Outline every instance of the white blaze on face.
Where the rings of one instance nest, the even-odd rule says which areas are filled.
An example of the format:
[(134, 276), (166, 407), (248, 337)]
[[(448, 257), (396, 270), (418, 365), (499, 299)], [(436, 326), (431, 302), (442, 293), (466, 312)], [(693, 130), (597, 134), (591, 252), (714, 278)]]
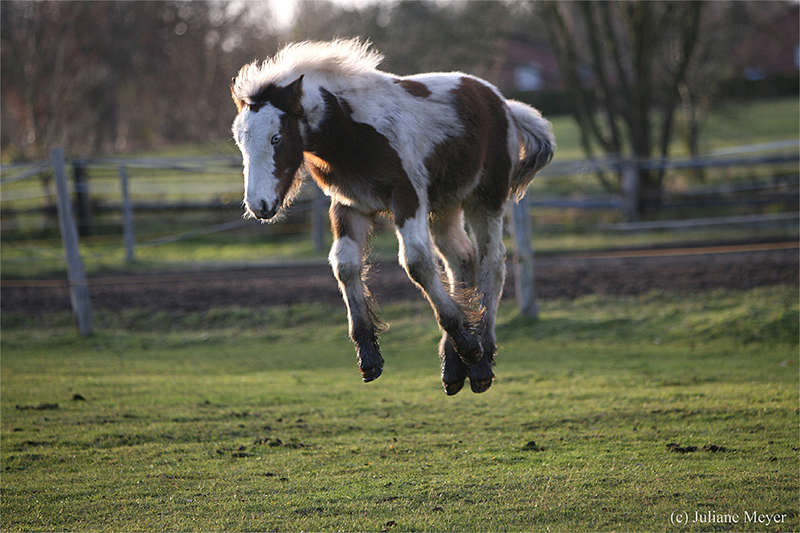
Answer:
[(249, 213), (258, 218), (270, 218), (277, 212), (282, 200), (279, 196), (278, 189), (279, 181), (275, 174), (274, 149), (272, 142), (281, 132), (280, 112), (271, 105), (267, 103), (257, 111), (253, 111), (248, 107), (243, 108), (233, 123), (233, 136), (243, 156), (244, 176), (244, 201)]

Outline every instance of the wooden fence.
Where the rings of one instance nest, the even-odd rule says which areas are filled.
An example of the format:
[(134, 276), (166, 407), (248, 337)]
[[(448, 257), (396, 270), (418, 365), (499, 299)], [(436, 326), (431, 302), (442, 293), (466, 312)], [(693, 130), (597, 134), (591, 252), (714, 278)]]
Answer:
[[(538, 312), (535, 290), (531, 224), (531, 210), (544, 208), (610, 209), (619, 211), (624, 222), (599, 228), (620, 231), (635, 231), (703, 226), (781, 222), (796, 223), (798, 216), (798, 141), (791, 141), (744, 147), (698, 158), (636, 161), (610, 158), (578, 161), (554, 162), (537, 177), (538, 181), (572, 175), (584, 175), (600, 172), (618, 172), (622, 176), (620, 192), (612, 194), (572, 197), (567, 196), (545, 197), (530, 194), (517, 203), (512, 203), (510, 225), (514, 246), (518, 306), (521, 313), (535, 317)], [(90, 231), (95, 213), (113, 210), (121, 213), (126, 260), (133, 261), (136, 256), (135, 212), (166, 210), (229, 209), (241, 203), (241, 160), (237, 157), (221, 157), (133, 160), (122, 159), (72, 160), (72, 169), (74, 198), (70, 200), (65, 158), (60, 148), (51, 151), (51, 161), (23, 166), (8, 165), (2, 168), (0, 184), (5, 186), (35, 177), (52, 170), (57, 192), (56, 206), (47, 200), (41, 205), (19, 209), (14, 207), (2, 209), (4, 223), (23, 214), (46, 213), (56, 209), (67, 261), (69, 282), (79, 330), (83, 334), (91, 334), (91, 308), (85, 276), (77, 247), (78, 237), (75, 228)], [(759, 166), (789, 168), (789, 178), (769, 200), (788, 204), (788, 212), (754, 216), (644, 222), (638, 220), (638, 169), (698, 169)], [(234, 177), (225, 193), (240, 198), (234, 201), (207, 201), (167, 200), (133, 201), (130, 189), (130, 169), (160, 170), (183, 173), (227, 173)], [(292, 211), (311, 211), (311, 236), (316, 250), (321, 251), (326, 245), (328, 200), (314, 185)], [(118, 203), (92, 201), (92, 189), (89, 168), (115, 169), (118, 180)], [(158, 244), (241, 227), (249, 222), (238, 218), (233, 220), (158, 239)], [(746, 193), (763, 186), (750, 184), (745, 187), (723, 184), (689, 192), (696, 195), (721, 195), (745, 192), (738, 202), (751, 202)], [(36, 193), (3, 194), (3, 203), (33, 198)], [(51, 193), (44, 192), (41, 196), (49, 200)], [(73, 208), (76, 220), (72, 220)]]
[[(105, 213), (121, 213), (127, 242), (133, 247), (131, 236), (133, 214), (205, 210), (225, 213), (241, 205), (241, 162), (239, 156), (223, 157), (129, 160), (123, 159), (72, 160), (74, 210), (80, 235), (90, 234), (97, 223), (96, 218)], [(555, 161), (536, 177), (535, 184), (565, 176), (585, 176), (601, 172), (622, 174), (621, 189), (614, 193), (581, 194), (578, 190), (566, 195), (543, 195), (534, 190), (527, 204), (534, 210), (545, 208), (616, 211), (623, 222), (606, 228), (644, 228), (635, 224), (638, 220), (638, 169), (680, 170), (737, 167), (790, 167), (793, 178), (782, 184), (784, 191), (779, 191), (776, 184), (746, 183), (693, 187), (689, 190), (669, 195), (665, 198), (669, 206), (708, 203), (744, 204), (753, 205), (760, 202), (796, 201), (798, 152), (798, 140), (741, 148), (724, 153), (689, 159), (633, 161), (612, 158), (574, 161)], [(226, 183), (222, 185), (220, 198), (191, 200), (197, 194), (191, 182), (177, 199), (156, 190), (147, 198), (143, 197), (139, 185), (143, 180), (142, 172), (171, 172), (190, 176), (213, 173), (226, 175)], [(50, 189), (29, 191), (21, 197), (40, 196), (44, 201), (19, 208), (15, 193), (3, 194), (3, 232), (13, 226), (16, 217), (55, 214), (54, 192)], [(311, 211), (312, 234), (317, 249), (324, 245), (326, 200), (315, 187), (309, 186), (292, 211), (296, 213)], [(49, 164), (39, 163), (23, 167), (3, 166), (1, 182), (2, 186), (34, 177), (49, 170)], [(103, 183), (104, 190), (96, 191), (95, 172), (115, 175), (116, 185), (107, 181)], [(766, 154), (748, 152), (756, 149), (774, 151)], [(764, 187), (774, 189), (770, 196), (764, 196)]]

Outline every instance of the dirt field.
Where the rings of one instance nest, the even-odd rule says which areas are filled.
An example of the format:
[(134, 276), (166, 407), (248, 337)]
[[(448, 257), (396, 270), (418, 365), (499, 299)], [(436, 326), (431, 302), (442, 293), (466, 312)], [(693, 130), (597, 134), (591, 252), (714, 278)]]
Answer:
[[(547, 299), (576, 297), (589, 294), (637, 294), (654, 289), (679, 292), (707, 291), (721, 288), (740, 289), (779, 284), (798, 285), (798, 253), (797, 242), (617, 251), (569, 255), (536, 256), (536, 289), (539, 297)], [(342, 302), (328, 264), (320, 262), (315, 264), (229, 268), (210, 268), (141, 274), (125, 274), (90, 278), (90, 285), (93, 307), (115, 310), (137, 308), (183, 312), (233, 306), (256, 307), (304, 302)], [(3, 312), (19, 311), (36, 315), (44, 312), (70, 309), (70, 302), (66, 283), (63, 279), (2, 281), (0, 308)], [(380, 304), (422, 297), (396, 262), (373, 264), (370, 285)], [(514, 298), (514, 267), (509, 263), (505, 298)]]

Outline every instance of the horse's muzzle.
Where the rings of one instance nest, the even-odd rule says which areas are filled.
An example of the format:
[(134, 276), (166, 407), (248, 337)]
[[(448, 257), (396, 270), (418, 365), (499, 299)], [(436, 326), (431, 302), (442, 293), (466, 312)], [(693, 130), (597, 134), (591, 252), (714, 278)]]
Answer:
[(266, 200), (261, 200), (251, 203), (246, 204), (248, 209), (252, 215), (261, 220), (268, 220), (275, 216), (279, 208), (279, 204), (268, 206)]

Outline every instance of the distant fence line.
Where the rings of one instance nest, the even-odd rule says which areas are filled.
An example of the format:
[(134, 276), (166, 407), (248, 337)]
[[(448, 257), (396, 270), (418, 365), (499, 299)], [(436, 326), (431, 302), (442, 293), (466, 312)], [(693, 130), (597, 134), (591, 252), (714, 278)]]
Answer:
[[(15, 184), (52, 170), (57, 192), (56, 204), (19, 211), (2, 209), (3, 220), (18, 213), (35, 213), (57, 209), (72, 293), (71, 297), (79, 330), (84, 335), (92, 334), (91, 307), (75, 228), (91, 226), (92, 210), (113, 210), (121, 212), (126, 261), (135, 260), (134, 211), (188, 209), (231, 208), (231, 202), (159, 202), (150, 204), (131, 201), (129, 168), (133, 168), (194, 173), (230, 173), (235, 169), (240, 177), (241, 160), (234, 156), (179, 158), (123, 159), (72, 159), (72, 200), (66, 173), (67, 164), (61, 148), (51, 150), (51, 161), (21, 165), (5, 165), (0, 168), (0, 187)], [(795, 212), (764, 215), (653, 222), (640, 222), (637, 218), (639, 169), (679, 169), (742, 166), (762, 166), (797, 165), (800, 160), (797, 140), (784, 142), (756, 145), (696, 158), (640, 160), (609, 158), (578, 161), (554, 162), (540, 174), (539, 179), (611, 171), (620, 173), (622, 186), (619, 194), (573, 198), (532, 198), (529, 194), (511, 208), (511, 231), (514, 241), (518, 308), (522, 314), (536, 316), (538, 312), (535, 293), (533, 254), (531, 239), (531, 208), (566, 207), (584, 209), (619, 209), (627, 222), (600, 229), (625, 229), (637, 231), (652, 229), (707, 227), (718, 225), (797, 222), (797, 176), (790, 185), (792, 190), (786, 198), (795, 205)], [(91, 205), (88, 171), (90, 167), (115, 168), (119, 181), (119, 204)], [(315, 186), (309, 197), (295, 208), (294, 212), (311, 211), (312, 237), (315, 249), (323, 249), (326, 232), (328, 200)], [(139, 244), (157, 245), (240, 227), (250, 222), (238, 219)], [(701, 194), (720, 194), (765, 189), (763, 185), (705, 187)], [(2, 202), (49, 198), (53, 194), (45, 191), (35, 194), (26, 192), (2, 196)], [(792, 153), (747, 155), (752, 153), (792, 148)], [(78, 222), (72, 219), (73, 205)], [(241, 195), (241, 180), (237, 189)]]
[[(597, 158), (564, 162), (556, 161), (547, 166), (536, 178), (545, 179), (568, 175), (590, 174), (604, 172), (615, 172), (621, 175), (621, 191), (617, 194), (596, 195), (579, 198), (559, 197), (533, 197), (530, 201), (531, 207), (566, 207), (586, 209), (616, 209), (621, 211), (627, 223), (638, 222), (639, 170), (667, 170), (719, 168), (739, 166), (753, 167), (760, 166), (776, 166), (788, 164), (798, 164), (800, 160), (800, 139), (750, 145), (714, 152), (708, 155), (684, 158), (674, 158), (638, 159), (615, 157)], [(703, 194), (709, 195), (736, 192), (731, 186), (696, 187), (683, 193), (684, 196)], [(775, 153), (760, 155), (745, 155), (757, 152), (780, 150), (793, 149), (792, 153)]]
[[(746, 146), (692, 158), (635, 160), (611, 157), (569, 161), (554, 161), (537, 176), (537, 180), (550, 179), (570, 175), (582, 175), (604, 172), (621, 173), (623, 185), (618, 193), (584, 195), (577, 197), (532, 196), (529, 203), (532, 208), (551, 207), (562, 208), (619, 210), (626, 222), (637, 222), (638, 169), (656, 170), (699, 169), (744, 166), (775, 166), (797, 163), (800, 158), (797, 150), (800, 140), (793, 140)], [(162, 170), (194, 174), (240, 172), (242, 160), (237, 156), (200, 157), (126, 159), (122, 158), (76, 159), (71, 160), (75, 209), (80, 229), (91, 226), (92, 212), (119, 212), (125, 209), (121, 196), (119, 202), (91, 202), (92, 187), (88, 172), (89, 168)], [(240, 204), (242, 200), (234, 201), (205, 200), (199, 201), (184, 200), (176, 201), (152, 200), (148, 201), (133, 199), (132, 211), (227, 209)], [(48, 161), (24, 165), (4, 165), (0, 171), (0, 185), (7, 185), (38, 176), (50, 169)], [(741, 186), (737, 189), (729, 185), (693, 188), (674, 196), (686, 197), (705, 195), (718, 195), (766, 188), (764, 184)], [(2, 201), (5, 205), (12, 200), (50, 198), (55, 192), (42, 189), (3, 194)], [(6, 220), (18, 215), (54, 211), (54, 203), (50, 201), (42, 205), (20, 209), (4, 209)], [(298, 212), (322, 208), (317, 194), (310, 194), (293, 211)], [(235, 188), (224, 188), (214, 191), (220, 194), (241, 194), (241, 177)], [(793, 149), (792, 153), (777, 153), (753, 155), (757, 152)], [(132, 176), (131, 181), (138, 181), (138, 176)], [(737, 200), (748, 204), (750, 200)]]
[[(240, 155), (220, 156), (157, 158), (75, 158), (71, 160), (73, 204), (79, 230), (84, 234), (90, 231), (95, 213), (121, 213), (127, 259), (134, 260), (136, 246), (157, 245), (206, 234), (238, 228), (254, 223), (240, 218), (177, 234), (136, 243), (134, 218), (136, 212), (219, 210), (241, 209), (242, 185)], [(612, 157), (566, 161), (554, 161), (537, 176), (537, 180), (554, 179), (561, 176), (584, 175), (600, 172), (620, 172), (622, 187), (618, 193), (571, 196), (543, 196), (530, 194), (522, 204), (525, 209), (564, 208), (583, 210), (618, 210), (624, 222), (613, 224), (596, 224), (596, 229), (603, 231), (641, 231), (647, 229), (670, 229), (719, 225), (718, 217), (683, 221), (639, 222), (638, 217), (638, 170), (713, 168), (738, 166), (765, 167), (799, 163), (800, 139), (736, 147), (698, 157), (686, 158), (636, 160)], [(190, 183), (181, 200), (141, 200), (131, 194), (129, 184), (144, 178), (129, 175), (128, 169), (196, 174), (231, 174), (231, 185), (207, 190)], [(712, 205), (755, 204), (762, 202), (797, 202), (797, 191), (800, 181), (795, 167), (789, 189), (761, 199), (740, 194), (735, 198), (722, 200), (718, 197), (736, 193), (759, 192), (776, 188), (776, 184), (757, 182), (694, 187), (665, 197), (667, 201), (703, 203), (703, 198), (713, 198)], [(2, 193), (3, 226), (12, 225), (15, 216), (55, 212), (54, 191), (42, 187)], [(315, 250), (322, 251), (326, 234), (328, 199), (312, 184), (290, 211), (297, 214), (310, 211), (311, 235)], [(5, 165), (0, 168), (0, 185), (6, 186), (50, 172), (50, 162)], [(118, 186), (108, 190), (114, 180), (107, 177), (102, 189), (104, 201), (93, 201), (92, 197), (98, 187), (91, 185), (88, 170), (94, 168), (118, 177)], [(729, 218), (728, 224), (779, 223), (785, 216), (759, 216)], [(46, 199), (41, 205), (21, 209), (7, 208), (11, 201), (42, 199)], [(236, 198), (231, 200), (207, 199), (216, 194)], [(188, 199), (193, 194), (204, 194), (206, 198), (195, 201)]]

